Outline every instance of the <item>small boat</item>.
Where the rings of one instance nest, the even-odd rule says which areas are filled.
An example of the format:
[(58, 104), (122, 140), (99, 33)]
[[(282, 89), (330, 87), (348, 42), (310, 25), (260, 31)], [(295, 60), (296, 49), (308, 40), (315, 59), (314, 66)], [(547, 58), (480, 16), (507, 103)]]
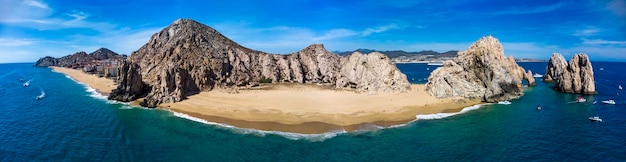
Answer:
[(536, 73), (533, 75), (533, 77), (538, 78), (544, 77), (543, 76), (543, 75)]
[(23, 79), (19, 79), (20, 82), (24, 82), (24, 80)]
[(602, 122), (602, 119), (601, 118), (597, 116), (592, 116), (594, 117), (589, 117), (589, 120), (593, 122)]
[(434, 66), (442, 66), (443, 64), (443, 62), (440, 62), (435, 61), (427, 63), (427, 65)]
[(39, 100), (43, 97), (38, 96), (37, 95), (36, 100)]
[(604, 70), (604, 68), (600, 68), (600, 70)]
[(601, 101), (605, 104), (609, 104), (613, 105), (616, 104), (614, 100), (610, 99), (611, 100), (603, 101)]
[(23, 85), (24, 87), (28, 87), (29, 85), (28, 81), (27, 83), (24, 83)]
[(538, 105), (537, 108), (537, 110), (541, 110), (541, 106)]
[(621, 90), (622, 90), (622, 86), (620, 85), (618, 85), (618, 89)]
[(576, 101), (577, 102), (579, 103), (586, 102), (586, 99), (583, 97), (581, 96), (577, 98)]

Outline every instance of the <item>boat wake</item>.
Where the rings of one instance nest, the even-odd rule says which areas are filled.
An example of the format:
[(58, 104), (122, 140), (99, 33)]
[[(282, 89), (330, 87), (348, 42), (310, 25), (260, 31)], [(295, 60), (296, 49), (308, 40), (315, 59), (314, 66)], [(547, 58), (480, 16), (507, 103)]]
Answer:
[(40, 89), (40, 95), (36, 97), (38, 98), (36, 99), (43, 99), (41, 98), (45, 97), (46, 93), (44, 92), (42, 88), (38, 88)]

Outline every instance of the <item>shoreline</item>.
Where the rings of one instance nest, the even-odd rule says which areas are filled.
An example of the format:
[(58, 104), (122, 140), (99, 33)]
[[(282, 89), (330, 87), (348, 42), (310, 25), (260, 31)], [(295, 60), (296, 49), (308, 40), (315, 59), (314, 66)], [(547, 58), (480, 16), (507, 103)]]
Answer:
[[(193, 95), (180, 102), (160, 104), (157, 108), (183, 114), (210, 122), (224, 124), (240, 128), (248, 128), (265, 131), (275, 131), (308, 134), (318, 134), (331, 132), (344, 131), (368, 130), (405, 124), (417, 120), (416, 115), (429, 115), (443, 113), (459, 113), (465, 108), (483, 103), (475, 100), (457, 99), (438, 99), (429, 95), (424, 89), (425, 85), (421, 84), (412, 84), (409, 92), (399, 93), (383, 93), (375, 94), (357, 93), (347, 90), (340, 90), (325, 86), (309, 84), (279, 83), (273, 83), (254, 88), (234, 90), (217, 89)], [(104, 95), (108, 95), (116, 86), (113, 80), (85, 73), (80, 70), (58, 67), (50, 67), (55, 71), (66, 75), (78, 82), (83, 83)], [(138, 99), (129, 104), (134, 107), (142, 99)]]
[(114, 80), (102, 77), (98, 77), (98, 76), (92, 74), (88, 74), (80, 70), (62, 67), (51, 66), (50, 68), (55, 72), (59, 73), (64, 74), (74, 80), (83, 83), (92, 88), (96, 90), (96, 91), (104, 96), (108, 96), (111, 92), (111, 91), (117, 87)]

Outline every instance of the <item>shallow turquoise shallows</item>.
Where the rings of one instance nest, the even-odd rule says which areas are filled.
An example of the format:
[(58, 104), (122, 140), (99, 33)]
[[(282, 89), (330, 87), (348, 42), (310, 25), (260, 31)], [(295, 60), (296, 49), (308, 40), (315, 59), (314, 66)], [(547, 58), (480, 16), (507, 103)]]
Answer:
[[(539, 82), (537, 86), (526, 89), (524, 96), (508, 105), (499, 104), (483, 105), (478, 109), (440, 119), (418, 120), (402, 126), (371, 131), (309, 135), (241, 129), (203, 121), (167, 111), (131, 107), (124, 104), (107, 101), (89, 89), (62, 74), (53, 72), (48, 68), (38, 68), (28, 64), (0, 64), (0, 161), (532, 161), (538, 160), (553, 161), (626, 161), (626, 92), (618, 90), (618, 84), (626, 84), (625, 63), (593, 62), (598, 95), (587, 96), (587, 103), (573, 103), (577, 95), (554, 92), (550, 84)], [(397, 64), (412, 83), (426, 83), (425, 79), (434, 68), (423, 64)], [(525, 68), (541, 74), (545, 72), (546, 63), (519, 63)], [(598, 115), (604, 122), (589, 122), (588, 117)], [(617, 105), (603, 105), (601, 100), (615, 99)], [(30, 83), (26, 88), (19, 79)], [(537, 105), (542, 105), (541, 111), (536, 110)], [(424, 118), (431, 118), (444, 115), (440, 114)], [(36, 96), (43, 96), (42, 100), (36, 100)]]

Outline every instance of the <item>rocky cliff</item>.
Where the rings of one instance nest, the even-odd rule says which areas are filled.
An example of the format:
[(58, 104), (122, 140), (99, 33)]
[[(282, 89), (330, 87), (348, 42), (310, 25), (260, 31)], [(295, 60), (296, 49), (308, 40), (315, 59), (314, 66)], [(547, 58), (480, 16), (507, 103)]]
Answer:
[(531, 80), (532, 76), (528, 76), (524, 69), (517, 65), (513, 57), (507, 58), (504, 56), (503, 49), (498, 39), (491, 36), (487, 36), (482, 38), (473, 44), (466, 50), (458, 53), (458, 56), (453, 60), (446, 61), (443, 66), (433, 71), (429, 77), (426, 85), (426, 89), (432, 95), (440, 98), (459, 97), (474, 99), (480, 99), (486, 102), (494, 102), (512, 99), (521, 96), (523, 93), (522, 79), (529, 79), (529, 84), (534, 85), (534, 79)]
[(94, 60), (101, 60), (117, 58), (123, 58), (127, 56), (123, 55), (120, 55), (108, 49), (104, 48), (101, 48), (89, 54), (85, 52), (77, 52), (73, 54), (61, 57), (62, 58), (56, 58), (48, 56), (39, 59), (35, 64), (35, 66), (45, 67), (50, 66), (55, 66), (70, 67), (70, 66), (82, 64), (90, 62)]
[(546, 74), (544, 77), (544, 82), (555, 82), (554, 89), (558, 91), (569, 93), (582, 94), (595, 94), (595, 85), (593, 69), (590, 61), (587, 55), (582, 53), (581, 54), (577, 54), (567, 63), (562, 55), (558, 53), (554, 53), (549, 62), (546, 68)]
[[(187, 96), (217, 88), (226, 88), (256, 85), (260, 82), (284, 82), (325, 84), (331, 86), (340, 88), (345, 87), (354, 88), (358, 91), (403, 91), (409, 88), (406, 78), (387, 57), (382, 57), (377, 54), (364, 55), (355, 53), (346, 59), (326, 50), (321, 44), (313, 44), (300, 51), (286, 55), (270, 54), (244, 47), (227, 38), (212, 28), (189, 19), (179, 19), (158, 33), (154, 34), (147, 43), (131, 55), (129, 64), (136, 64), (140, 72), (142, 81), (149, 89), (142, 105), (149, 107), (154, 107), (161, 103), (182, 101)], [(139, 84), (138, 80), (128, 79), (119, 81), (121, 86)], [(117, 88), (123, 90), (121, 95), (132, 96), (140, 96), (139, 92), (131, 92), (122, 87)], [(118, 94), (112, 93), (111, 98), (116, 99)], [(348, 67), (360, 70), (351, 72)], [(358, 79), (370, 81), (366, 83)], [(128, 76), (122, 76), (119, 78), (128, 78)], [(375, 78), (382, 80), (374, 82)], [(356, 65), (357, 61), (362, 65)], [(124, 73), (128, 75), (132, 73)]]
[(148, 87), (143, 83), (142, 79), (138, 65), (125, 60), (121, 64), (118, 68), (118, 74), (120, 74), (118, 78), (118, 84), (117, 88), (112, 90), (111, 94), (110, 94), (108, 99), (121, 101), (126, 102), (132, 101), (138, 98), (146, 95), (146, 91)]

